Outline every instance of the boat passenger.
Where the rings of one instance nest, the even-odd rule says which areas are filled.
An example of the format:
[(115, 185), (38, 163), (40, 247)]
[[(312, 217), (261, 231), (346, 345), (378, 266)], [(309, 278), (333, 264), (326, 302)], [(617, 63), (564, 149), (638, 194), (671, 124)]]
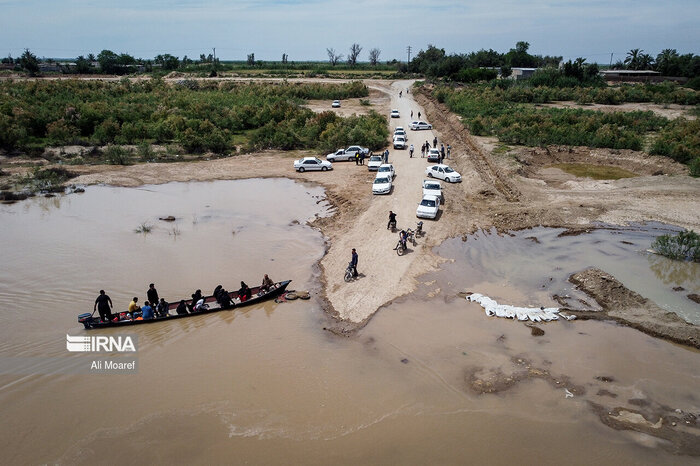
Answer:
[(220, 283), (214, 290), (212, 294), (217, 300), (217, 303), (219, 300), (219, 294), (223, 287)]
[(205, 303), (205, 299), (204, 298), (200, 298), (196, 303), (194, 307), (194, 311), (196, 312), (208, 309), (208, 307)]
[(131, 315), (131, 316), (135, 318), (137, 313), (141, 311), (141, 307), (139, 307), (137, 303), (138, 299), (137, 297), (134, 297), (130, 303), (127, 310)]
[(229, 293), (224, 289), (222, 288), (220, 291), (218, 300), (221, 307), (225, 309), (231, 307), (232, 303)]
[(269, 290), (274, 286), (274, 282), (269, 278), (268, 274), (265, 274), (263, 279), (262, 282), (260, 289), (261, 292), (266, 292)]
[(177, 314), (180, 315), (188, 314), (187, 307), (185, 300), (181, 300), (176, 310)]
[(153, 319), (154, 315), (153, 312), (153, 308), (150, 306), (148, 301), (145, 301), (144, 306), (141, 308), (143, 320), (146, 320)]
[(247, 301), (250, 297), (251, 295), (251, 291), (250, 289), (245, 282), (241, 281), (241, 287), (238, 292), (239, 298), (241, 302)]
[(190, 310), (190, 312), (194, 312), (195, 310), (196, 305), (200, 299), (202, 299), (201, 289), (197, 289), (195, 293), (191, 295), (191, 302), (189, 306)]
[(169, 304), (163, 299), (165, 298), (160, 298), (160, 302), (158, 304), (156, 308), (157, 316), (160, 317), (164, 317), (168, 315), (170, 313), (168, 312)]
[(106, 295), (104, 290), (100, 290), (100, 294), (95, 301), (93, 313), (94, 315), (95, 310), (99, 310), (101, 320), (106, 322), (112, 320), (111, 310), (113, 306), (110, 297)]
[(147, 298), (148, 300), (151, 304), (153, 306), (157, 305), (159, 302), (159, 296), (157, 291), (155, 288), (153, 283), (151, 283), (150, 285), (149, 283), (149, 288), (147, 291)]

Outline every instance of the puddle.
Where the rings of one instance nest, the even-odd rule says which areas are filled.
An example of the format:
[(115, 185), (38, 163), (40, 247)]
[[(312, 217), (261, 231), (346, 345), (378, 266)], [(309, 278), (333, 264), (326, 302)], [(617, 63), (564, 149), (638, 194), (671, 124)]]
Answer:
[[(293, 278), (292, 288), (313, 290), (311, 301), (269, 302), (243, 309), (130, 328), (138, 337), (138, 374), (64, 374), (41, 365), (35, 374), (0, 373), (0, 460), (3, 464), (48, 463), (87, 464), (137, 461), (145, 463), (240, 463), (366, 464), (562, 463), (645, 463), (688, 464), (688, 457), (670, 455), (656, 440), (608, 429), (587, 406), (590, 398), (602, 403), (598, 392), (615, 394), (617, 406), (644, 397), (681, 409), (697, 409), (698, 354), (628, 329), (600, 322), (560, 322), (545, 326), (545, 335), (533, 337), (529, 328), (503, 319), (491, 319), (452, 292), (467, 285), (537, 302), (563, 283), (566, 265), (543, 290), (530, 294), (527, 287), (551, 276), (546, 267), (535, 269), (523, 259), (516, 268), (503, 263), (489, 276), (473, 267), (504, 257), (498, 248), (516, 252), (537, 244), (529, 240), (483, 235), (476, 241), (449, 241), (439, 249), (458, 260), (424, 279), (432, 283), (382, 309), (359, 333), (347, 339), (321, 330), (328, 322), (317, 301), (315, 266), (325, 250), (322, 235), (304, 223), (328, 212), (322, 190), (285, 180), (247, 180), (209, 183), (177, 183), (133, 189), (89, 187), (85, 194), (22, 202), (0, 208), (0, 241), (4, 265), (0, 273), (0, 370), (6, 358), (67, 358), (64, 335), (87, 335), (76, 321), (77, 314), (91, 309), (97, 290), (104, 287), (119, 309), (135, 295), (143, 298), (150, 281), (168, 299), (220, 284), (232, 289), (242, 279), (253, 283), (268, 272), (274, 280)], [(514, 357), (552, 375), (522, 379), (503, 393), (479, 394), (470, 389), (467, 376), (494, 369), (510, 370)], [(570, 399), (556, 381), (569, 381), (576, 386)], [(133, 233), (144, 222), (155, 226), (148, 235)], [(527, 284), (514, 289), (503, 284), (525, 276)], [(563, 245), (549, 255), (570, 257)], [(169, 214), (177, 218), (171, 224), (156, 219)], [(548, 235), (530, 231), (535, 234), (547, 245)], [(98, 334), (115, 334), (112, 328)]]
[[(700, 324), (700, 307), (686, 296), (691, 293), (700, 293), (700, 263), (680, 262), (646, 252), (656, 236), (677, 230), (658, 224), (640, 224), (628, 227), (604, 228), (576, 235), (561, 235), (563, 229), (537, 228), (515, 232), (511, 237), (483, 231), (471, 236), (465, 242), (458, 239), (448, 240), (436, 249), (442, 257), (454, 258), (456, 262), (444, 264), (441, 276), (459, 284), (466, 290), (482, 293), (502, 303), (524, 306), (557, 306), (551, 295), (586, 297), (574, 291), (567, 279), (571, 274), (590, 267), (596, 267), (610, 273), (630, 289), (651, 300), (664, 309), (676, 313), (690, 323)], [(674, 287), (682, 287), (684, 291), (674, 291)]]

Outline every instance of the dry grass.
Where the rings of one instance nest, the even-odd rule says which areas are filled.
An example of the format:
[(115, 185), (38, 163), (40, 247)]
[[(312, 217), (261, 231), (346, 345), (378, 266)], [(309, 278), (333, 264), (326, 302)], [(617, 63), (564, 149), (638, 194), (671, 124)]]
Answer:
[(590, 178), (597, 180), (616, 180), (624, 178), (630, 178), (638, 176), (634, 173), (614, 166), (586, 164), (570, 163), (553, 164), (552, 166), (577, 177)]

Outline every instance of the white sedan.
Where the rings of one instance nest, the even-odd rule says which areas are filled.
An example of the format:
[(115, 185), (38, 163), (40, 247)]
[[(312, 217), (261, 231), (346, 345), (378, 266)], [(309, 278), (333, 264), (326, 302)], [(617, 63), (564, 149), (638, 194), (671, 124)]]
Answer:
[(395, 176), (395, 170), (393, 164), (383, 164), (379, 166), (377, 177), (381, 174), (390, 176), (392, 180)]
[(432, 125), (427, 123), (423, 121), (413, 121), (409, 124), (409, 128), (412, 130), (428, 130), (432, 129)]
[(457, 172), (448, 166), (443, 164), (438, 164), (426, 168), (426, 172), (427, 176), (445, 180), (450, 183), (461, 182), (461, 175)]
[(386, 173), (378, 173), (375, 178), (372, 188), (372, 194), (390, 194), (392, 187), (392, 178)]
[(394, 132), (394, 137), (399, 136), (403, 136), (407, 141), (408, 137), (406, 133), (403, 129), (399, 129), (397, 128)]
[(399, 111), (396, 109), (392, 109), (390, 114), (391, 118), (399, 118), (400, 116)]
[(326, 157), (327, 161), (334, 162), (345, 160), (345, 161), (354, 160), (354, 154), (346, 153), (345, 149), (338, 149), (335, 153), (329, 154)]
[(332, 103), (332, 108), (337, 108), (341, 107), (341, 105), (340, 100), (334, 100)]
[(394, 149), (405, 149), (406, 147), (406, 141), (404, 137), (400, 135), (396, 135), (393, 139), (393, 145)]
[(296, 171), (303, 172), (307, 171), (318, 170), (323, 171), (332, 170), (332, 163), (330, 162), (321, 160), (315, 157), (306, 157), (294, 161), (294, 167)]
[(432, 179), (428, 179), (423, 181), (423, 195), (432, 195), (442, 199), (442, 191), (440, 182)]
[(371, 155), (367, 164), (368, 170), (373, 171), (377, 171), (379, 167), (383, 164), (383, 157), (379, 155)]
[(438, 197), (431, 195), (424, 195), (422, 201), (417, 207), (416, 216), (420, 218), (424, 218), (435, 219), (439, 210), (440, 200)]

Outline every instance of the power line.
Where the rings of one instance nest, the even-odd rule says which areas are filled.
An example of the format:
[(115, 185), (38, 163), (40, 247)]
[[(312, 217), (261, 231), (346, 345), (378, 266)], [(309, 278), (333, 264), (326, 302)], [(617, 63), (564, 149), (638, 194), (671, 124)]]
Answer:
[(407, 63), (410, 63), (411, 48), (412, 49), (410, 45), (408, 47), (407, 45), (407, 50), (408, 58)]

